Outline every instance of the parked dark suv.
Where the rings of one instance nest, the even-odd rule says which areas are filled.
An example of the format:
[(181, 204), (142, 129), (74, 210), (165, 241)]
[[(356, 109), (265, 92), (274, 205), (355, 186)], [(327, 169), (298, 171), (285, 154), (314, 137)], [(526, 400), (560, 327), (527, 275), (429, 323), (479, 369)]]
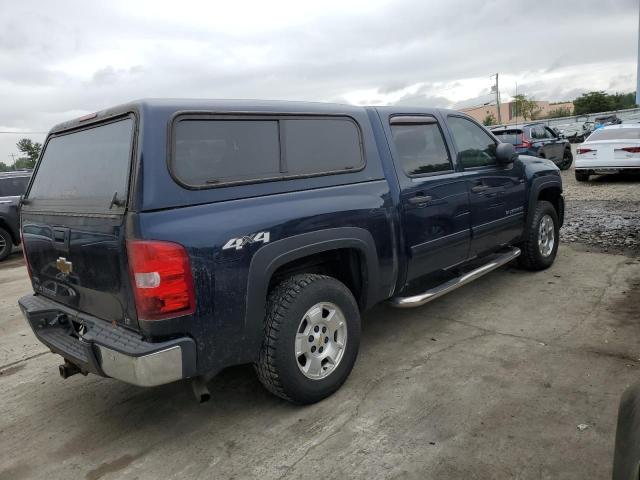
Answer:
[(185, 100), (145, 100), (117, 107), (56, 126), (49, 134), (21, 210), (24, 248), (34, 293), (19, 299), (21, 309), (39, 340), (66, 359), (59, 369), (62, 377), (89, 372), (147, 387), (189, 378), (199, 399), (207, 399), (206, 383), (222, 368), (252, 362), (263, 385), (277, 396), (299, 403), (312, 403), (332, 394), (347, 378), (358, 355), (361, 313), (384, 300), (399, 308), (418, 307), (517, 258), (524, 269), (539, 270), (549, 267), (555, 259), (564, 212), (561, 178), (557, 167), (542, 159), (517, 155), (512, 145), (502, 143), (469, 116), (450, 110), (403, 107), (370, 107), (296, 102)]
[(516, 126), (501, 126), (492, 129), (492, 133), (498, 137), (502, 142), (509, 143), (515, 146), (517, 152), (521, 154), (536, 156), (542, 158), (546, 158), (554, 162), (560, 169), (565, 170), (571, 166), (573, 158), (569, 141), (561, 137), (551, 128), (541, 123), (532, 123)]
[(31, 175), (31, 171), (24, 171), (6, 172), (0, 173), (0, 261), (5, 260), (10, 254), (14, 246), (16, 246), (20, 243), (19, 224), (19, 207), (20, 197), (26, 190)]

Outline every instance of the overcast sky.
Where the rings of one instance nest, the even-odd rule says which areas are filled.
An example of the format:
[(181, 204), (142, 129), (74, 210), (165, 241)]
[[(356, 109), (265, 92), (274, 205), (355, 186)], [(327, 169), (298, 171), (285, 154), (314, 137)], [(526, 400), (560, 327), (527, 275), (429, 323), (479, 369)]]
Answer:
[[(435, 106), (459, 106), (489, 101), (490, 75), (500, 71), (500, 89), (504, 100), (514, 94), (516, 81), (520, 92), (541, 100), (567, 101), (588, 90), (635, 91), (638, 16), (638, 0), (582, 0), (569, 2), (548, 0), (429, 0), (215, 1), (61, 1), (0, 0), (0, 131), (46, 131), (55, 123), (140, 97), (261, 98), (347, 102), (357, 104), (383, 104), (398, 103)], [(45, 135), (0, 134), (0, 161), (9, 162), (17, 140), (25, 135), (41, 142)]]

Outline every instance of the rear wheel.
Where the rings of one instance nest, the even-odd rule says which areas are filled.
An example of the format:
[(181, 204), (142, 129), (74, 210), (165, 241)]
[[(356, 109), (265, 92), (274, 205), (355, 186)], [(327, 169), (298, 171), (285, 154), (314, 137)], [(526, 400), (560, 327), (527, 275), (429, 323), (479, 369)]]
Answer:
[(562, 170), (566, 170), (570, 168), (572, 164), (573, 160), (573, 158), (571, 150), (569, 148), (564, 150), (563, 161), (559, 168)]
[(519, 258), (519, 262), (522, 267), (531, 270), (542, 270), (551, 266), (555, 259), (557, 252), (559, 240), (559, 224), (557, 212), (552, 204), (546, 201), (539, 201), (526, 229), (525, 240), (521, 246), (522, 252)]
[(588, 172), (584, 172), (576, 170), (575, 173), (575, 177), (578, 182), (587, 182), (589, 179), (590, 175)]
[(5, 260), (10, 254), (12, 250), (13, 245), (13, 241), (11, 235), (4, 229), (0, 227), (0, 261)]
[(353, 368), (358, 352), (360, 336), (360, 320), (358, 306), (350, 290), (342, 283), (331, 277), (313, 274), (300, 274), (288, 278), (271, 291), (268, 300), (264, 342), (255, 368), (260, 380), (269, 391), (282, 398), (296, 403), (307, 404), (319, 401), (334, 393), (344, 382)]

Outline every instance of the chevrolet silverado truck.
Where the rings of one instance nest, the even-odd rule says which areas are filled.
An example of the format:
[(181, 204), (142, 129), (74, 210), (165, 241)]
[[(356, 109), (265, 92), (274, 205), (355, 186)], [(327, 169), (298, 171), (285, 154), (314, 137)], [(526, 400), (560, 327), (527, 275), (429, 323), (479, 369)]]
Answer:
[(364, 107), (317, 103), (261, 101), (153, 100), (135, 101), (55, 126), (50, 132), (21, 207), (23, 250), (34, 293), (19, 299), (20, 308), (39, 340), (65, 359), (59, 369), (62, 377), (91, 373), (147, 387), (189, 378), (198, 400), (209, 399), (207, 384), (224, 367), (252, 363), (264, 387), (276, 395), (299, 404), (317, 402), (335, 392), (346, 380), (358, 356), (361, 314), (382, 301), (401, 308), (418, 307), (515, 259), (527, 270), (546, 269), (555, 259), (564, 211), (561, 176), (550, 160), (519, 155), (470, 117), (452, 110), (402, 107)]

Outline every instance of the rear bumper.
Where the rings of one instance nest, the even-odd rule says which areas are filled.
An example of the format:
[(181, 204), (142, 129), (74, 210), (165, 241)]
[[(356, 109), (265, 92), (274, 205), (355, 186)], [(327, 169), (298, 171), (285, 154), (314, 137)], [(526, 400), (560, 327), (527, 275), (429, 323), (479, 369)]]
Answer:
[(621, 171), (626, 170), (636, 170), (640, 169), (640, 160), (631, 159), (617, 160), (610, 160), (606, 161), (597, 159), (582, 159), (578, 156), (575, 161), (575, 168), (579, 170), (617, 170)]
[(128, 383), (144, 387), (160, 385), (195, 376), (196, 372), (196, 346), (194, 340), (188, 337), (178, 338), (162, 342), (147, 342), (138, 334), (83, 313), (74, 310), (39, 295), (26, 295), (19, 300), (19, 306), (37, 338), (53, 351), (79, 367), (82, 372), (115, 378)]

